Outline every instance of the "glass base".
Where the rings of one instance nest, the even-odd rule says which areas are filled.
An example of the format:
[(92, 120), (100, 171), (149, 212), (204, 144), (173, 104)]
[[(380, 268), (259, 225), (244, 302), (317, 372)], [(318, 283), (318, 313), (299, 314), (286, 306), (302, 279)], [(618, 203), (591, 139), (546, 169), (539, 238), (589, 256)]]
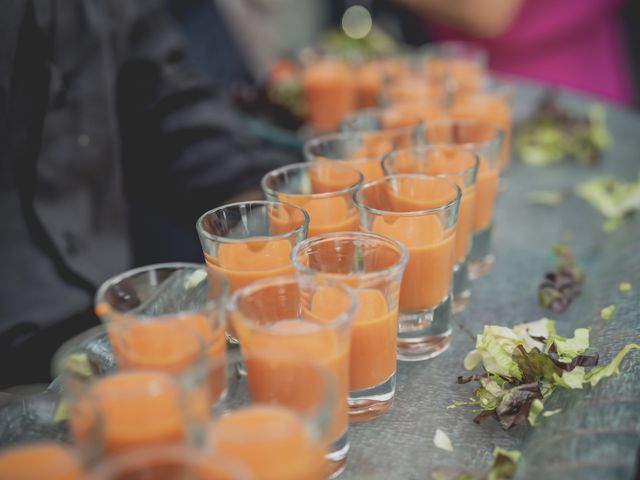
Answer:
[(453, 271), (453, 297), (452, 312), (454, 315), (463, 311), (466, 307), (469, 301), (471, 295), (470, 286), (470, 282), (468, 264), (468, 257), (465, 257), (462, 261), (455, 265)]
[(364, 422), (376, 418), (388, 410), (392, 405), (395, 393), (396, 379), (395, 371), (394, 374), (382, 383), (376, 386), (366, 389), (350, 391), (348, 399), (349, 409), (349, 422)]
[(474, 234), (472, 248), (469, 257), (469, 276), (472, 281), (488, 273), (491, 269), (495, 260), (495, 256), (492, 254), (491, 247), (491, 241), (493, 226), (492, 224), (485, 229)]
[(399, 312), (399, 330), (397, 344), (397, 359), (403, 361), (421, 361), (436, 357), (446, 350), (450, 346), (452, 331), (450, 326), (452, 303), (450, 294), (439, 304), (433, 308), (417, 312)]
[(325, 455), (328, 465), (328, 478), (332, 479), (335, 478), (343, 472), (346, 467), (347, 458), (350, 447), (348, 436), (348, 429), (345, 429), (341, 436), (335, 441), (331, 445), (329, 453)]

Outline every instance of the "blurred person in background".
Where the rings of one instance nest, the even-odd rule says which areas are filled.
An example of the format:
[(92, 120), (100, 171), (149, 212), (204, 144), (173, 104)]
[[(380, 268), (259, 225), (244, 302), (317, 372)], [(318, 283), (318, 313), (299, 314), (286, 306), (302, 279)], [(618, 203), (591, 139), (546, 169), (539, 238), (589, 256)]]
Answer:
[(488, 51), (491, 69), (496, 72), (516, 75), (591, 93), (608, 100), (624, 104), (632, 104), (634, 97), (628, 53), (625, 48), (621, 14), (624, 6), (624, 0), (425, 0), (394, 0), (424, 17), (430, 36), (435, 40), (462, 40), (479, 44)]
[[(0, 214), (3, 220), (0, 231), (0, 385), (48, 381), (50, 356), (64, 340), (98, 322), (92, 311), (94, 289), (105, 279), (132, 266), (132, 233), (143, 219), (157, 214), (156, 225), (171, 225), (195, 235), (195, 220), (202, 212), (256, 187), (261, 176), (271, 169), (294, 160), (290, 154), (269, 147), (246, 135), (231, 106), (188, 64), (182, 42), (170, 19), (163, 0), (6, 0), (0, 16)], [(147, 243), (149, 250), (173, 235), (169, 227)]]

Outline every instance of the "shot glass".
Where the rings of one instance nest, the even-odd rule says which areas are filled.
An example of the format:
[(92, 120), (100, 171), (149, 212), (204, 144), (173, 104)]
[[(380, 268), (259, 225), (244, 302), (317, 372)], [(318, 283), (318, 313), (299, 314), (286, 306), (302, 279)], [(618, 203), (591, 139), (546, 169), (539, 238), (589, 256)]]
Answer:
[(425, 76), (432, 81), (446, 85), (447, 89), (452, 92), (464, 93), (476, 90), (481, 87), (485, 80), (487, 73), (488, 55), (485, 49), (474, 44), (460, 41), (447, 41), (430, 44), (421, 50), (419, 55), (422, 57)]
[[(281, 202), (259, 201), (252, 201), (225, 205), (207, 212), (198, 219), (196, 226), (207, 265), (221, 273), (227, 279), (231, 293), (255, 280), (280, 275), (292, 273), (293, 269), (289, 258), (293, 246), (307, 236), (309, 217), (306, 211), (297, 206)], [(234, 343), (238, 343), (230, 324), (226, 328), (229, 338)]]
[(362, 174), (365, 182), (384, 176), (381, 166), (381, 161), (384, 155), (396, 148), (413, 143), (416, 135), (413, 128), (399, 128), (377, 131), (333, 133), (311, 139), (304, 144), (304, 154), (307, 161), (313, 163), (338, 162), (358, 170)]
[(491, 239), (493, 227), (493, 213), (499, 186), (500, 160), (504, 143), (504, 134), (502, 130), (490, 123), (477, 120), (460, 120), (451, 119), (430, 122), (423, 127), (424, 140), (427, 144), (442, 145), (458, 145), (471, 150), (477, 154), (480, 159), (476, 182), (476, 190), (475, 209), (473, 217), (473, 237), (471, 251), (469, 255), (469, 275), (471, 279), (475, 279), (487, 273), (491, 268), (495, 260), (491, 247)]
[(451, 289), (455, 248), (455, 234), (461, 191), (459, 187), (448, 179), (420, 174), (396, 174), (367, 183), (355, 194), (355, 201), (360, 211), (361, 225), (364, 230), (388, 236), (403, 243), (409, 252), (409, 258), (401, 282), (399, 305), (399, 326), (397, 355), (400, 360), (411, 361), (425, 360), (437, 356), (447, 348), (451, 341)]
[(98, 290), (95, 299), (95, 309), (104, 325), (125, 321), (151, 322), (145, 329), (159, 328), (162, 322), (180, 322), (189, 328), (197, 331), (205, 343), (208, 358), (212, 360), (223, 358), (226, 350), (225, 331), (225, 303), (227, 283), (223, 275), (204, 265), (185, 263), (165, 263), (137, 268), (118, 275), (104, 282)]
[(357, 104), (357, 87), (352, 66), (340, 58), (322, 57), (303, 67), (302, 78), (302, 87), (307, 106), (309, 124), (316, 132), (327, 132), (334, 131), (343, 115), (356, 108)]
[(283, 480), (316, 480), (328, 478), (330, 464), (324, 459), (328, 450), (331, 421), (336, 403), (337, 390), (332, 371), (310, 359), (277, 351), (265, 350), (244, 356), (235, 356), (225, 365), (220, 366), (226, 370), (227, 395), (216, 405), (214, 419), (209, 423), (206, 449), (213, 453), (238, 460), (248, 466), (253, 478), (260, 480), (278, 479)]
[(157, 446), (143, 447), (126, 452), (104, 459), (89, 472), (82, 480), (131, 480), (138, 479), (171, 480), (252, 480), (253, 478), (245, 465), (236, 460), (217, 454), (174, 444), (167, 444)]
[(409, 74), (411, 70), (410, 59), (402, 56), (394, 55), (395, 56), (371, 58), (360, 65), (356, 70), (358, 102), (358, 108), (376, 107), (378, 100), (378, 94), (383, 86), (389, 81), (393, 81)]
[(395, 146), (400, 147), (409, 146), (416, 140), (415, 129), (423, 122), (446, 117), (446, 108), (442, 102), (434, 101), (407, 101), (394, 103), (381, 107), (364, 109), (355, 111), (343, 117), (339, 127), (341, 132), (373, 132), (398, 131), (401, 135)]
[(471, 295), (468, 267), (468, 257), (471, 249), (473, 225), (476, 197), (476, 178), (479, 165), (479, 156), (474, 152), (462, 146), (450, 145), (425, 145), (393, 151), (384, 157), (382, 164), (386, 175), (416, 173), (441, 176), (450, 180), (458, 185), (462, 193), (458, 209), (458, 218), (456, 228), (453, 279), (453, 301), (452, 310), (454, 314), (463, 311)]
[(262, 178), (261, 185), (268, 200), (273, 201), (282, 201), (294, 204), (306, 210), (310, 219), (308, 231), (308, 236), (337, 231), (347, 231), (358, 230), (358, 214), (353, 202), (353, 192), (362, 184), (362, 174), (351, 167), (333, 162), (322, 162), (320, 163), (297, 163), (276, 169), (268, 173)]
[(7, 479), (70, 480), (80, 480), (83, 476), (83, 468), (79, 457), (70, 446), (50, 441), (41, 441), (32, 443), (17, 445), (0, 450), (0, 478)]
[(454, 97), (449, 114), (453, 119), (474, 120), (487, 123), (501, 130), (504, 136), (500, 151), (499, 164), (502, 173), (506, 170), (510, 162), (511, 154), (512, 120), (512, 101), (514, 93), (513, 88), (509, 86), (497, 86), (493, 85), (482, 89), (464, 92)]
[[(69, 427), (76, 444), (86, 462), (93, 463), (100, 457), (136, 447), (171, 442), (185, 442), (197, 444), (203, 437), (203, 424), (208, 416), (210, 404), (207, 361), (205, 345), (199, 334), (179, 322), (159, 322), (156, 326), (150, 322), (121, 322), (105, 327), (96, 327), (67, 341), (54, 355), (54, 374), (62, 378), (64, 399), (68, 408)], [(167, 358), (160, 361), (162, 354)]]
[(364, 421), (375, 418), (388, 410), (394, 399), (396, 379), (396, 357), (398, 304), (401, 280), (408, 257), (407, 249), (400, 243), (390, 238), (363, 232), (343, 232), (316, 236), (298, 244), (292, 253), (292, 261), (297, 271), (303, 274), (320, 275), (340, 281), (352, 287), (358, 300), (358, 306), (353, 321), (351, 337), (349, 371), (349, 420), (354, 421)]
[(447, 94), (446, 85), (439, 81), (435, 81), (427, 77), (421, 72), (411, 72), (411, 74), (387, 83), (381, 89), (379, 95), (379, 104), (385, 106), (402, 104), (401, 105), (413, 104), (440, 105), (447, 101)]
[[(357, 306), (357, 300), (351, 289), (344, 285), (331, 280), (301, 275), (275, 277), (255, 282), (235, 292), (228, 306), (229, 316), (238, 334), (243, 355), (252, 356), (273, 352), (292, 355), (299, 359), (315, 361), (330, 371), (336, 380), (338, 393), (329, 429), (330, 447), (327, 456), (334, 472), (339, 472), (344, 468), (349, 449), (348, 432), (349, 353), (352, 320)], [(299, 382), (293, 383), (290, 388), (303, 394), (312, 387), (304, 378), (299, 378)]]

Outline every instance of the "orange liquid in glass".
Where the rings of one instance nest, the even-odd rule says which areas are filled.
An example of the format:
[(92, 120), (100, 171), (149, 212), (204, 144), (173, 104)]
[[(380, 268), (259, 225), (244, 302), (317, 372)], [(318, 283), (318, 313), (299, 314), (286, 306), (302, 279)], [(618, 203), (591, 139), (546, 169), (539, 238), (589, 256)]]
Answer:
[(511, 142), (511, 109), (507, 101), (497, 94), (485, 93), (481, 92), (467, 95), (461, 95), (456, 98), (452, 107), (450, 114), (454, 119), (468, 119), (482, 121), (504, 130), (505, 135), (504, 140), (500, 154), (500, 168), (503, 169), (507, 166), (510, 160)]
[(356, 108), (357, 96), (355, 77), (348, 65), (340, 61), (322, 60), (306, 67), (302, 75), (302, 83), (307, 106), (309, 123), (315, 129), (322, 131), (332, 131), (336, 130), (339, 122), (345, 115)]
[(82, 470), (80, 461), (69, 448), (53, 442), (41, 442), (37, 443), (10, 448), (0, 453), (0, 480), (77, 480), (81, 478)]
[[(184, 441), (186, 435), (185, 422), (183, 413), (185, 406), (177, 383), (165, 375), (158, 373), (129, 371), (117, 373), (100, 380), (90, 387), (86, 395), (79, 398), (70, 410), (70, 426), (76, 441), (85, 442), (92, 436), (98, 434), (104, 451), (109, 454), (133, 447)], [(149, 389), (151, 383), (154, 387)]]
[(473, 231), (480, 231), (488, 227), (492, 220), (496, 197), (497, 197), (499, 182), (499, 172), (498, 168), (492, 168), (486, 160), (481, 158), (476, 183), (476, 199), (473, 222)]
[(351, 390), (359, 390), (373, 387), (385, 381), (396, 371), (397, 310), (388, 310), (387, 303), (383, 295), (377, 290), (364, 289), (355, 291), (359, 305), (354, 317), (352, 328), (349, 377)]
[(325, 478), (324, 449), (310, 440), (309, 433), (299, 415), (289, 409), (274, 405), (256, 405), (238, 409), (220, 417), (213, 422), (209, 431), (210, 445), (214, 451), (237, 459), (248, 467), (256, 480), (312, 480)]

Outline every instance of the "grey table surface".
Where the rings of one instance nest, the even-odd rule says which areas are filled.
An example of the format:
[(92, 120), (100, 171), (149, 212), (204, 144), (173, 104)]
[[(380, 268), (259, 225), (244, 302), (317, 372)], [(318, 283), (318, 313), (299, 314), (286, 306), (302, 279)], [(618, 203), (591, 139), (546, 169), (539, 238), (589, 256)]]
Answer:
[[(454, 318), (454, 337), (449, 351), (425, 363), (399, 363), (395, 403), (385, 415), (368, 423), (351, 425), (350, 430), (351, 449), (343, 479), (384, 479), (427, 480), (435, 469), (451, 474), (467, 471), (481, 476), (489, 468), (495, 446), (523, 450), (515, 479), (634, 479), (640, 438), (640, 351), (632, 351), (623, 362), (620, 375), (581, 391), (556, 391), (548, 401), (548, 408), (564, 408), (560, 414), (547, 418), (536, 429), (520, 426), (504, 432), (491, 418), (479, 426), (472, 422), (474, 414), (467, 408), (446, 409), (455, 400), (468, 400), (474, 388), (472, 384), (457, 385), (456, 376), (465, 373), (461, 360), (474, 345), (473, 335), (480, 332), (485, 324), (513, 325), (547, 316), (556, 320), (559, 333), (566, 335), (579, 327), (591, 327), (591, 344), (605, 363), (626, 343), (640, 341), (640, 215), (633, 218), (613, 233), (605, 234), (601, 229), (603, 218), (584, 201), (574, 196), (557, 207), (534, 206), (527, 203), (527, 193), (538, 190), (572, 189), (579, 182), (594, 175), (613, 174), (629, 179), (636, 179), (640, 170), (640, 115), (629, 110), (607, 106), (607, 121), (614, 140), (600, 165), (593, 167), (568, 162), (545, 168), (528, 167), (514, 160), (505, 178), (505, 189), (498, 198), (493, 244), (497, 259), (492, 272), (473, 284), (471, 301), (466, 311)], [(555, 263), (551, 245), (567, 239), (587, 275), (582, 295), (561, 315), (539, 307), (536, 296), (537, 287), (545, 272), (552, 270)], [(519, 84), (514, 109), (516, 118), (527, 114), (541, 94), (541, 87)], [(437, 428), (447, 432), (455, 450), (451, 453), (435, 448), (433, 438)], [(578, 109), (583, 109), (594, 100), (560, 92), (559, 100)], [(619, 304), (610, 322), (601, 321), (600, 309), (611, 303)], [(620, 281), (633, 283), (633, 290), (625, 295), (617, 290)]]

